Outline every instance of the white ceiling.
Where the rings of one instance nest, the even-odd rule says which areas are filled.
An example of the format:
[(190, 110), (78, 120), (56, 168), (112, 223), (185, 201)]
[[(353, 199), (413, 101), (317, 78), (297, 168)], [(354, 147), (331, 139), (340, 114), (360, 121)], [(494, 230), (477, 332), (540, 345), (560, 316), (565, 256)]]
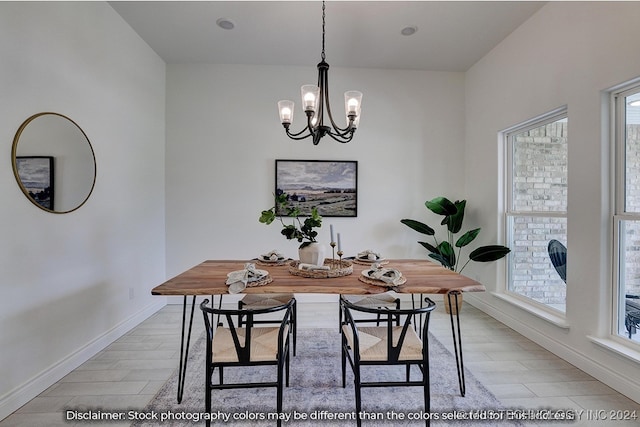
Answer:
[[(331, 66), (444, 71), (465, 71), (538, 10), (545, 2), (501, 1), (331, 1), (326, 3), (326, 60)], [(149, 45), (168, 63), (204, 63), (286, 65), (314, 66), (319, 62), (322, 45), (322, 6), (320, 1), (117, 1), (109, 3)], [(225, 30), (215, 25), (218, 18), (228, 18), (236, 24), (234, 30)], [(400, 32), (405, 26), (418, 26), (418, 31), (412, 36), (403, 36)]]

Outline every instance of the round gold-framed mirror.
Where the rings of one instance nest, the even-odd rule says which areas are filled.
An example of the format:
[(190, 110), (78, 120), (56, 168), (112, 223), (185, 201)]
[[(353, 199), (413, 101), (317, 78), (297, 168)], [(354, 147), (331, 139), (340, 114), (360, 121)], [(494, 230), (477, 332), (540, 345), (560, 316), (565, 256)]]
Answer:
[(86, 202), (93, 190), (96, 178), (96, 162), (92, 145), (83, 130), (69, 117), (53, 112), (42, 112), (33, 115), (24, 121), (16, 132), (12, 147), (12, 165), (15, 178), (21, 190), (30, 201), (39, 208), (51, 213), (67, 213), (76, 210)]

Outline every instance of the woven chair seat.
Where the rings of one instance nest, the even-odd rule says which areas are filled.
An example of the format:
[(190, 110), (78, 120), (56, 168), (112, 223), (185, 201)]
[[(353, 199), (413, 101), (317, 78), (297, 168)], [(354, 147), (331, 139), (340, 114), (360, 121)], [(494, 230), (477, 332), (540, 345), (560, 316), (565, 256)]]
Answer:
[(255, 308), (257, 307), (262, 308), (278, 306), (286, 303), (294, 297), (294, 295), (290, 293), (285, 293), (283, 294), (247, 294), (243, 297), (241, 301), (244, 308)]
[(368, 307), (389, 307), (391, 308), (396, 307), (396, 303), (397, 299), (387, 293), (382, 294), (364, 295), (348, 295), (344, 297), (354, 304), (361, 306)]
[[(251, 329), (251, 347), (250, 362), (256, 362), (273, 361), (277, 360), (279, 327), (255, 327)], [(232, 335), (229, 329), (224, 327), (218, 327), (213, 338), (213, 362), (220, 363), (238, 362), (237, 354)], [(236, 328), (238, 337), (243, 343), (246, 331), (246, 328)], [(288, 332), (285, 328), (285, 334)]]
[[(387, 350), (387, 326), (382, 327), (364, 327), (358, 328), (359, 346), (359, 353), (361, 361), (384, 361), (388, 360)], [(422, 353), (422, 342), (413, 328), (408, 328), (402, 348), (400, 353), (399, 360), (405, 361), (412, 360), (421, 360), (423, 356)], [(347, 325), (343, 325), (343, 331), (351, 348), (354, 348), (352, 329)], [(402, 326), (396, 326), (392, 328), (393, 340), (393, 344), (397, 345), (400, 334), (402, 330)]]
[[(271, 294), (267, 293), (265, 294), (246, 294), (238, 303), (238, 309), (245, 309), (256, 310), (280, 306), (287, 303), (292, 300), (295, 301), (293, 293), (277, 293)], [(293, 355), (296, 356), (297, 338), (297, 309), (294, 302), (291, 326), (289, 330), (292, 334), (293, 338)], [(263, 320), (256, 320), (256, 323), (267, 324), (280, 323), (270, 320), (261, 319)], [(243, 327), (242, 323), (237, 326)]]

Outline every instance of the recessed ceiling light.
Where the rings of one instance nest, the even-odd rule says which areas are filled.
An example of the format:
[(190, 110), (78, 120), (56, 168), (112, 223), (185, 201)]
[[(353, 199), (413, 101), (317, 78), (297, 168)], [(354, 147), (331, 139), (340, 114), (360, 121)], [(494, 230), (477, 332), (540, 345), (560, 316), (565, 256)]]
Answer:
[(217, 25), (221, 28), (226, 29), (224, 30), (229, 30), (234, 29), (235, 25), (233, 21), (227, 18), (219, 18), (216, 22)]
[(407, 26), (401, 30), (401, 34), (405, 36), (410, 36), (416, 33), (418, 29), (418, 27), (416, 26)]

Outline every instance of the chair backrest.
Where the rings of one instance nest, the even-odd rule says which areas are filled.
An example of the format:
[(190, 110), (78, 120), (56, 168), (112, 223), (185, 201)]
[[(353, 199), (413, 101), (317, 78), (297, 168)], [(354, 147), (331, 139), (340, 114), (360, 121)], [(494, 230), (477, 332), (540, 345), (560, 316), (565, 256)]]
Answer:
[[(203, 314), (207, 336), (207, 354), (211, 355), (211, 348), (215, 331), (212, 325), (210, 318), (224, 316), (233, 340), (238, 360), (241, 363), (249, 363), (251, 354), (251, 332), (254, 326), (254, 316), (259, 315), (283, 311), (284, 314), (280, 323), (278, 335), (278, 347), (279, 351), (282, 349), (289, 325), (291, 323), (292, 309), (295, 299), (292, 298), (289, 302), (278, 306), (256, 309), (222, 309), (209, 306), (209, 300), (205, 299), (200, 305)], [(238, 329), (235, 325), (240, 324), (239, 318), (243, 317), (243, 322), (246, 326)], [(244, 330), (244, 337), (238, 334), (239, 329)], [(222, 326), (221, 322), (216, 326)]]
[(548, 253), (551, 261), (555, 269), (565, 284), (566, 282), (566, 271), (567, 253), (567, 249), (560, 241), (553, 239), (548, 243)]
[[(431, 299), (425, 298), (426, 305), (422, 307), (407, 309), (398, 309), (386, 307), (382, 307), (378, 308), (359, 306), (353, 303), (341, 296), (341, 303), (344, 308), (345, 318), (345, 323), (350, 326), (354, 339), (354, 351), (355, 357), (359, 357), (359, 336), (355, 321), (351, 311), (367, 313), (377, 316), (370, 321), (386, 323), (387, 351), (387, 360), (390, 362), (397, 362), (399, 358), (406, 335), (414, 319), (424, 316), (424, 320), (421, 326), (422, 330), (420, 336), (427, 337), (428, 326), (431, 312), (435, 309), (436, 305)], [(396, 326), (396, 320), (398, 316), (405, 317), (400, 334), (395, 342), (393, 330)], [(423, 346), (423, 353), (429, 350)], [(362, 319), (358, 321), (362, 324)]]

